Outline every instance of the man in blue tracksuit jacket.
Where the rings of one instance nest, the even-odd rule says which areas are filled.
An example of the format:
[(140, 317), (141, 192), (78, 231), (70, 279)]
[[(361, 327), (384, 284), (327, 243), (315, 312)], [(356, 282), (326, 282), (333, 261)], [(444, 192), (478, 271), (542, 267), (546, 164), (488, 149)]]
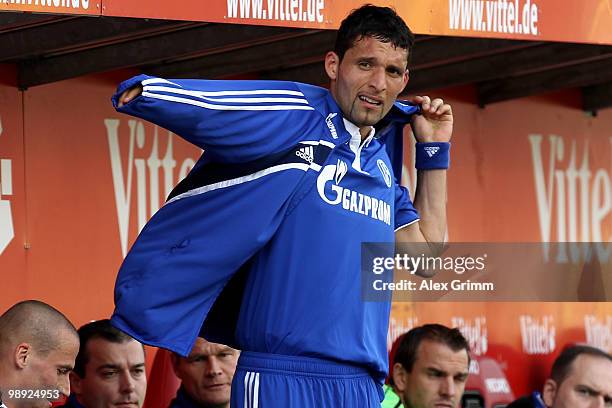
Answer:
[[(390, 294), (383, 303), (363, 301), (360, 274), (362, 242), (443, 242), (446, 225), (446, 174), (453, 117), (450, 106), (439, 99), (415, 96), (407, 104), (394, 101), (408, 82), (407, 62), (414, 35), (392, 9), (365, 5), (343, 20), (334, 51), (325, 56), (325, 69), (330, 78), (330, 91), (297, 82), (247, 81), (168, 80), (140, 75), (122, 83), (112, 99), (117, 110), (161, 125), (205, 150), (198, 163), (144, 228), (123, 263), (116, 282), (113, 324), (142, 342), (188, 355), (198, 336), (243, 350), (232, 386), (232, 407), (377, 407), (382, 399), (382, 384), (387, 371), (386, 335), (390, 306)], [(402, 128), (410, 121), (417, 139), (416, 160), (419, 181), (414, 207), (405, 188), (400, 186), (402, 151)]]

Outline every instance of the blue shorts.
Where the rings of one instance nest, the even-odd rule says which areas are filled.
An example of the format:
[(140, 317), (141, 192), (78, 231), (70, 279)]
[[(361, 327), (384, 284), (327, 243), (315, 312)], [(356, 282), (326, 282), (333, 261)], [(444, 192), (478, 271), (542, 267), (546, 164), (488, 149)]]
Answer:
[(363, 368), (315, 358), (250, 352), (241, 352), (231, 389), (231, 408), (332, 408), (351, 407), (380, 408), (382, 397), (382, 388), (373, 379), (367, 370)]

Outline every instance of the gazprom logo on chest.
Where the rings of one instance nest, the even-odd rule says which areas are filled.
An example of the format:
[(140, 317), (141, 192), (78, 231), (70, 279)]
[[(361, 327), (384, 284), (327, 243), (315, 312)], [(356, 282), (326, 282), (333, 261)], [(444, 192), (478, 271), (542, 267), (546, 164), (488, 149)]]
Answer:
[[(323, 201), (331, 205), (341, 205), (343, 209), (370, 217), (391, 226), (391, 206), (385, 201), (339, 186), (340, 183), (348, 171), (348, 167), (347, 163), (339, 159), (335, 165), (326, 165), (321, 171), (317, 180), (317, 190)], [(326, 195), (325, 188), (330, 182), (332, 194)]]

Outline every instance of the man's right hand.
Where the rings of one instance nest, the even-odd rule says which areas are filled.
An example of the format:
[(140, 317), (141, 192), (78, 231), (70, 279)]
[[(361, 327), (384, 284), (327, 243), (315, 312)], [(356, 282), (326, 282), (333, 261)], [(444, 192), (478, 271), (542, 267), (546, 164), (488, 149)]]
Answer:
[(141, 94), (143, 90), (142, 85), (138, 85), (133, 87), (123, 92), (118, 101), (118, 107), (122, 107), (124, 105), (128, 103)]

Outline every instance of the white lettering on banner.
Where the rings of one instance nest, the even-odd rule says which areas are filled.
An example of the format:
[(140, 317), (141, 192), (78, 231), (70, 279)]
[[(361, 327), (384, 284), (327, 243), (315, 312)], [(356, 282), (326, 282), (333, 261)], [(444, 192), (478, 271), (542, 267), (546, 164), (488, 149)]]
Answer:
[(76, 9), (89, 10), (89, 0), (1, 0), (0, 2), (6, 4), (38, 6), (50, 7), (68, 9)]
[(325, 0), (227, 0), (227, 13), (226, 18), (251, 19), (274, 21), (281, 21), (323, 23), (327, 20), (324, 15), (325, 5)]
[(452, 327), (459, 329), (468, 342), (471, 352), (476, 355), (485, 355), (488, 349), (488, 339), (486, 321), (485, 316), (475, 317), (473, 321), (460, 317), (451, 317), (451, 323)]
[(489, 393), (506, 394), (511, 392), (508, 382), (505, 378), (486, 378), (485, 381), (485, 385)]
[[(133, 171), (136, 170), (136, 199), (138, 232), (143, 228), (147, 221), (161, 206), (159, 170), (163, 171), (164, 196), (168, 196), (175, 184), (186, 176), (195, 163), (195, 159), (187, 158), (182, 162), (177, 178), (173, 172), (177, 163), (174, 158), (172, 133), (168, 132), (166, 149), (163, 159), (159, 155), (159, 128), (154, 126), (152, 146), (147, 158), (137, 157), (137, 152), (147, 155), (143, 150), (146, 144), (145, 128), (142, 122), (135, 120), (128, 120), (129, 138), (127, 157), (120, 152), (119, 131), (121, 121), (117, 119), (105, 119), (109, 148), (121, 246), (123, 257), (127, 254), (129, 229), (131, 216), (130, 211), (131, 207)], [(127, 173), (124, 177), (124, 167)]]
[(608, 315), (605, 322), (592, 315), (585, 315), (584, 320), (586, 342), (590, 345), (606, 351), (612, 350), (612, 316)]
[(519, 318), (522, 343), (522, 348), (524, 352), (531, 355), (538, 354), (549, 354), (555, 351), (556, 344), (556, 328), (554, 324), (552, 316), (544, 316), (541, 323), (539, 319), (529, 315), (521, 315)]
[[(12, 161), (8, 159), (0, 159), (0, 255), (2, 254), (14, 237), (14, 229), (11, 208), (11, 204), (9, 200), (3, 199), (3, 196), (10, 196), (13, 194), (12, 183)], [(0, 142), (6, 140), (6, 136), (2, 138), (3, 131), (2, 120), (0, 116)]]
[(528, 0), (523, 3), (524, 0), (449, 0), (449, 29), (454, 30), (466, 30), (493, 33), (504, 33), (535, 36), (539, 34), (537, 24), (540, 17), (538, 6), (534, 0)]
[(418, 318), (416, 317), (407, 318), (404, 320), (398, 320), (391, 316), (389, 323), (389, 328), (387, 338), (387, 350), (390, 351), (396, 339), (400, 336), (418, 325)]
[[(548, 163), (544, 164), (542, 144), (542, 135), (532, 134), (528, 136), (531, 149), (541, 237), (543, 242), (549, 242), (553, 240), (551, 236), (553, 224), (553, 209), (556, 209), (556, 229), (558, 242), (582, 242), (609, 243), (612, 239), (612, 234), (606, 237), (602, 236), (602, 226), (612, 211), (612, 176), (610, 167), (595, 169), (590, 165), (588, 140), (579, 142), (572, 140), (567, 167), (563, 169), (558, 166), (566, 157), (564, 138), (554, 135), (548, 137), (549, 146)], [(584, 258), (588, 259), (590, 248), (583, 246), (582, 256), (578, 245), (570, 246), (571, 261), (577, 262)], [(594, 246), (600, 261), (607, 262), (610, 252), (603, 244)], [(557, 261), (567, 261), (566, 245), (560, 245)], [(612, 138), (610, 138), (610, 157), (612, 161)], [(577, 156), (580, 149), (582, 153), (579, 166)], [(544, 255), (548, 260), (548, 252)]]

